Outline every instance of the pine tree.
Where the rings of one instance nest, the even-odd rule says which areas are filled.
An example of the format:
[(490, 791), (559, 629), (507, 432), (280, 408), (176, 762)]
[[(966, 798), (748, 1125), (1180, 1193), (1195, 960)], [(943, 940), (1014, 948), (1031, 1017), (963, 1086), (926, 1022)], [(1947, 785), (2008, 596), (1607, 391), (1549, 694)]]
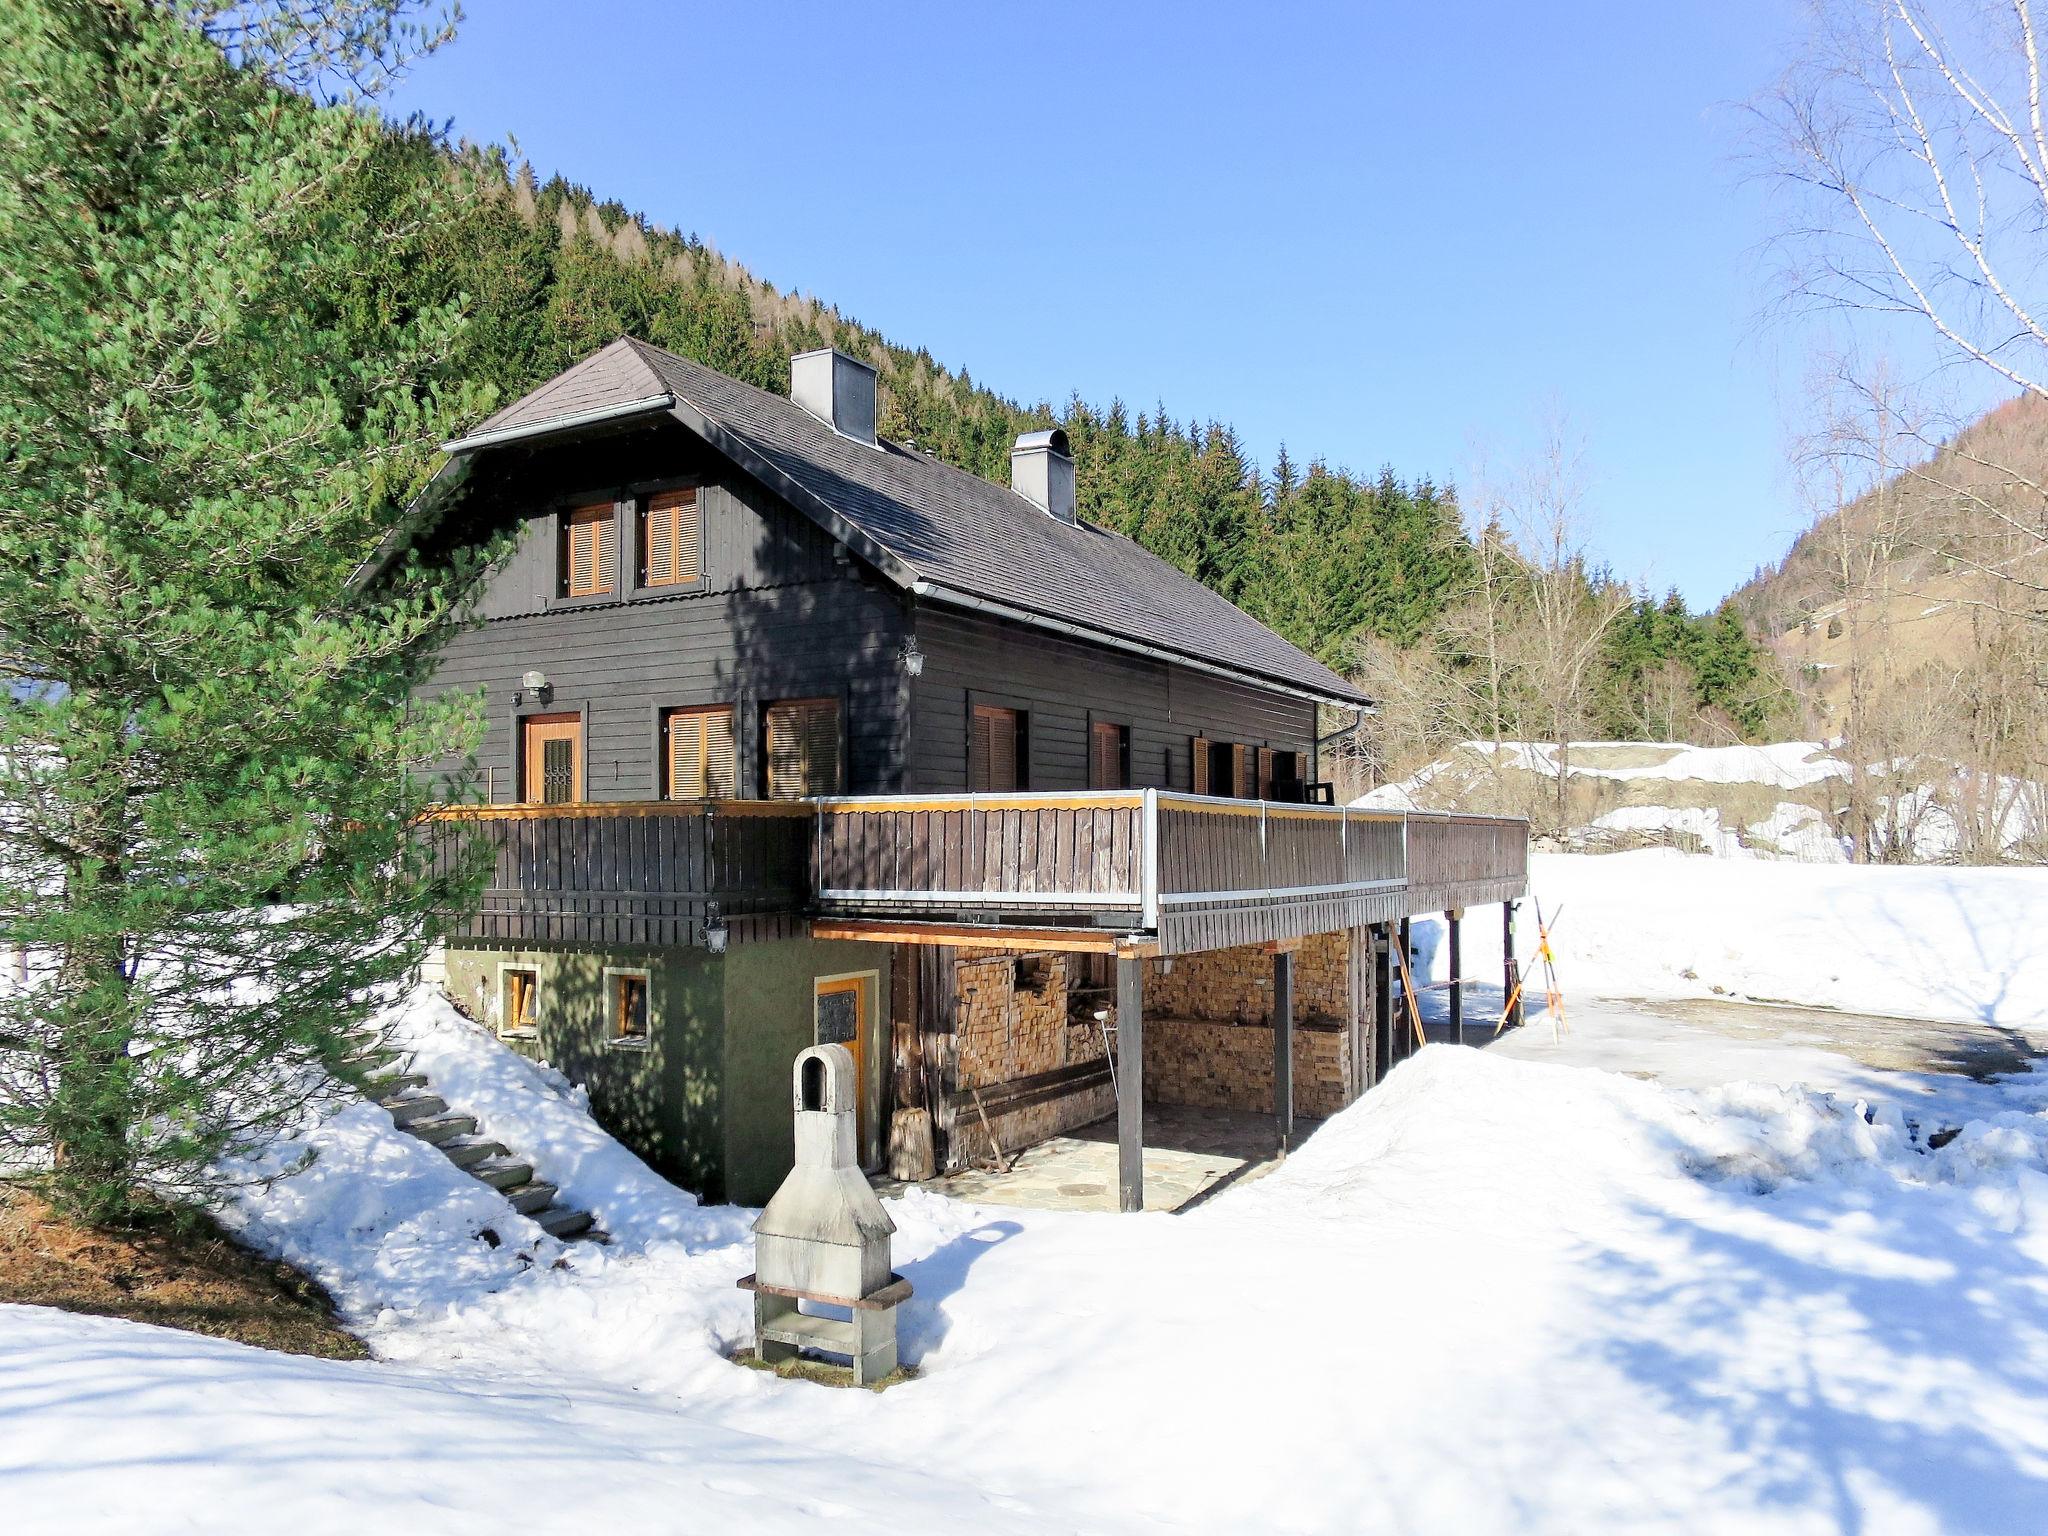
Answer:
[(475, 722), (460, 702), (429, 711), (406, 702), (475, 579), (477, 560), (401, 570), (370, 600), (349, 579), (423, 482), (433, 444), (479, 405), (436, 380), (464, 333), (456, 310), (367, 289), (360, 279), (427, 224), (452, 179), (366, 181), (391, 139), (354, 96), (387, 75), (400, 52), (437, 39), (402, 0), (240, 6), (199, 0), (16, 0), (0, 60), (0, 652), (12, 684), (0, 698), (0, 937), (29, 958), (29, 980), (0, 999), (0, 1160), (41, 1170), (59, 1201), (93, 1220), (119, 1218), (139, 1193), (201, 1189), (222, 1151), (296, 1111), (344, 1062), (377, 987), (407, 971), (462, 887), (435, 876), (408, 831), (422, 799), (413, 766), (467, 750)]

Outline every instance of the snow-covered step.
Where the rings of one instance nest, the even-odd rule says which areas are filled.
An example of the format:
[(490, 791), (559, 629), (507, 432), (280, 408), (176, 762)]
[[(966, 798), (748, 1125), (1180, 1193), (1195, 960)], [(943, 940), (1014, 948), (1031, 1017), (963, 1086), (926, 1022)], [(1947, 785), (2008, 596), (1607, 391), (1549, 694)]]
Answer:
[(543, 1181), (530, 1180), (523, 1184), (501, 1191), (514, 1209), (525, 1215), (535, 1215), (552, 1206), (559, 1191), (555, 1185)]
[(555, 1207), (535, 1214), (532, 1218), (550, 1235), (564, 1241), (587, 1235), (594, 1229), (594, 1219), (589, 1213), (565, 1207)]
[(400, 1094), (412, 1089), (425, 1089), (428, 1085), (428, 1077), (423, 1073), (408, 1071), (375, 1076), (366, 1080), (364, 1087), (371, 1096), (380, 1100)]
[(439, 1148), (457, 1167), (473, 1172), (477, 1166), (490, 1160), (509, 1157), (509, 1149), (495, 1139), (479, 1135), (455, 1136), (437, 1143)]
[(470, 1136), (477, 1132), (478, 1124), (474, 1116), (461, 1113), (449, 1113), (414, 1121), (403, 1127), (409, 1132), (437, 1145), (456, 1138)]
[(508, 1191), (525, 1183), (533, 1177), (534, 1169), (529, 1163), (506, 1154), (482, 1157), (465, 1165), (471, 1175), (501, 1191)]
[(380, 1099), (379, 1104), (391, 1114), (394, 1122), (399, 1128), (407, 1128), (417, 1123), (445, 1114), (449, 1108), (445, 1100), (434, 1094), (417, 1090), (410, 1090), (404, 1093)]

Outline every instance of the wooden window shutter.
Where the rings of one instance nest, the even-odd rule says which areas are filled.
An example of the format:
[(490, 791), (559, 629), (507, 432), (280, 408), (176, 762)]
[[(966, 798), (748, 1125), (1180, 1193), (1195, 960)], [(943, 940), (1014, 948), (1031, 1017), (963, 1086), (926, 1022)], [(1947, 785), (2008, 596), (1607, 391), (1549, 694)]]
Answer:
[(1260, 799), (1271, 799), (1275, 772), (1276, 754), (1273, 749), (1262, 747), (1257, 750), (1257, 792)]
[(616, 549), (615, 509), (607, 503), (578, 508), (564, 515), (563, 557), (564, 593), (571, 597), (598, 595), (612, 591)]
[(1231, 772), (1232, 782), (1228, 793), (1238, 797), (1247, 797), (1250, 791), (1248, 755), (1247, 748), (1241, 744), (1234, 744), (1231, 749)]
[(733, 711), (730, 707), (705, 713), (704, 720), (706, 791), (710, 798), (738, 798), (737, 753)]
[(1019, 716), (1017, 711), (1003, 707), (977, 705), (973, 708), (969, 760), (969, 788), (975, 791), (1003, 793), (1018, 789)]
[(733, 710), (728, 706), (670, 711), (667, 717), (667, 799), (728, 799), (738, 797)]
[(1126, 760), (1127, 730), (1114, 722), (1096, 721), (1091, 724), (1090, 745), (1090, 787), (1100, 789), (1120, 789), (1128, 787), (1128, 772)]
[(700, 579), (702, 530), (697, 488), (691, 487), (647, 497), (641, 520), (641, 581), (644, 586), (657, 587), (692, 583)]
[(1198, 736), (1192, 739), (1191, 753), (1192, 763), (1192, 792), (1198, 795), (1206, 795), (1211, 793), (1209, 768), (1211, 744), (1207, 738)]
[(787, 799), (838, 792), (842, 782), (840, 708), (837, 699), (782, 700), (769, 705), (765, 713), (765, 785), (768, 798)]

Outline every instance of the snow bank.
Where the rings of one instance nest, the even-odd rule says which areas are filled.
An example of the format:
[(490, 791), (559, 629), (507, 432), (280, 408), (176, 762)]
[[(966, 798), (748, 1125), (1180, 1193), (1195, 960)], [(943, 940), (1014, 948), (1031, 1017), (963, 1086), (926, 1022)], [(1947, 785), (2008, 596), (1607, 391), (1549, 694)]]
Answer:
[(695, 1218), (696, 1199), (658, 1176), (589, 1117), (587, 1094), (553, 1070), (515, 1055), (457, 1011), (438, 993), (422, 989), (375, 1021), (393, 1047), (410, 1052), (416, 1066), (451, 1106), (475, 1115), (486, 1131), (535, 1165), (571, 1204), (591, 1211), (604, 1230), (639, 1241), (679, 1238), (702, 1228)]
[[(746, 1315), (731, 1280), (749, 1258), (704, 1209), (677, 1218), (706, 1228), (566, 1269), (526, 1265), (450, 1307), (409, 1306), (402, 1288), (376, 1344), (398, 1366), (292, 1361), (153, 1330), (0, 1307), (0, 1459), (14, 1529), (92, 1531), (195, 1524), (210, 1531), (412, 1529), (531, 1520), (550, 1508), (622, 1529), (779, 1529), (807, 1515), (847, 1514), (901, 1530), (1647, 1532), (1990, 1532), (2033, 1528), (2048, 1470), (2048, 1089), (2013, 1083), (1994, 1111), (1937, 1151), (1906, 1109), (1786, 1090), (1673, 1091), (1624, 1077), (1431, 1046), (1321, 1131), (1280, 1171), (1178, 1218), (987, 1211), (918, 1194), (895, 1202), (899, 1266), (918, 1288), (904, 1315), (906, 1353), (922, 1377), (880, 1396), (777, 1381), (720, 1359)], [(288, 1228), (298, 1204), (265, 1215)]]
[[(1906, 1017), (1968, 1021), (1994, 1025), (2048, 1024), (2048, 871), (2012, 868), (1835, 866), (1715, 860), (1664, 850), (1643, 850), (1621, 855), (1532, 855), (1530, 887), (1546, 913), (1556, 915), (1553, 945), (1565, 991), (1614, 998), (1724, 996)], [(1491, 981), (1500, 974), (1501, 943), (1496, 908), (1476, 909), (1464, 927), (1467, 975)], [(1440, 920), (1417, 920), (1421, 966), (1433, 980), (1448, 975)], [(1527, 970), (1537, 942), (1533, 908), (1525, 903), (1519, 941)]]

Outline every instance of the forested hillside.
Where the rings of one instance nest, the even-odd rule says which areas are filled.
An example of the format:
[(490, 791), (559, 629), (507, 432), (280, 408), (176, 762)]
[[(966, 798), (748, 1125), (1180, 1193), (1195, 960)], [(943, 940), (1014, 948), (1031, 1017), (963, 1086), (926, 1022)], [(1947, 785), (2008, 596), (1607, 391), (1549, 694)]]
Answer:
[[(486, 153), (451, 154), (427, 132), (394, 128), (386, 153), (359, 186), (366, 213), (432, 184), (444, 215), (365, 255), (353, 303), (366, 323), (405, 310), (461, 301), (477, 318), (446, 365), (449, 382), (482, 383), (509, 400), (622, 333), (633, 334), (773, 391), (786, 390), (790, 354), (829, 342), (874, 362), (881, 374), (884, 432), (992, 479), (1006, 479), (1008, 451), (1019, 431), (1060, 424), (1074, 441), (1083, 515), (1127, 533), (1343, 671), (1358, 671), (1366, 641), (1417, 646), (1476, 593), (1475, 554), (1452, 489), (1387, 468), (1365, 477), (1320, 459), (1258, 466), (1226, 423), (1173, 413), (1165, 404), (1015, 402), (810, 296), (776, 291), (701, 239), (659, 229), (637, 214), (558, 180), (541, 185)], [(1713, 667), (1693, 663), (1730, 639), (1717, 620), (1644, 599), (1601, 656), (1596, 691), (1605, 702), (1584, 725), (1613, 735), (1640, 730), (1623, 699), (1642, 674), (1684, 669), (1678, 714), (1719, 705)]]

